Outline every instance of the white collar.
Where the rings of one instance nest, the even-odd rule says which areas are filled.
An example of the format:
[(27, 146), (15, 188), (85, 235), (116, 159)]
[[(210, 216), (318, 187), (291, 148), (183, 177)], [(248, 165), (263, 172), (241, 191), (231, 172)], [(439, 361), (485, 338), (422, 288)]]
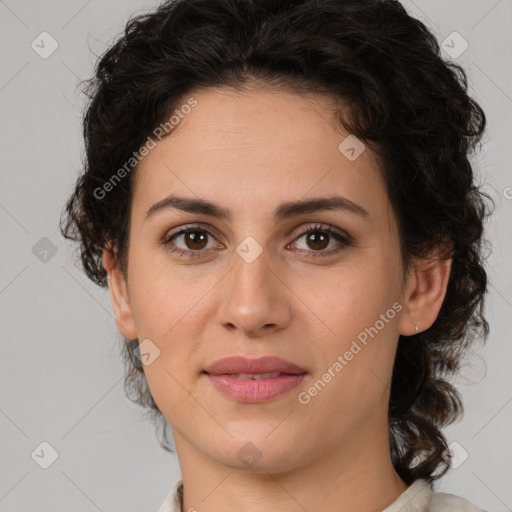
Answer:
[[(419, 479), (412, 484), (390, 505), (381, 512), (426, 512), (432, 496), (432, 485), (427, 480)], [(178, 480), (172, 487), (163, 503), (157, 512), (181, 512), (183, 487), (182, 480)]]

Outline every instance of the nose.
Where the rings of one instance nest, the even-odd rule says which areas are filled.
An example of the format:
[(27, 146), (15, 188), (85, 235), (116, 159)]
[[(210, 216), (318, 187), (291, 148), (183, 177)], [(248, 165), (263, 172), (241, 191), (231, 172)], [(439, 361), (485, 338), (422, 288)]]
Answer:
[(256, 337), (262, 337), (285, 328), (289, 325), (291, 318), (291, 298), (293, 294), (276, 269), (276, 264), (272, 262), (265, 250), (253, 261), (249, 263), (237, 254), (234, 257), (234, 263), (232, 269), (222, 282), (221, 305), (218, 310), (219, 320), (223, 327), (232, 332), (239, 331), (247, 336)]

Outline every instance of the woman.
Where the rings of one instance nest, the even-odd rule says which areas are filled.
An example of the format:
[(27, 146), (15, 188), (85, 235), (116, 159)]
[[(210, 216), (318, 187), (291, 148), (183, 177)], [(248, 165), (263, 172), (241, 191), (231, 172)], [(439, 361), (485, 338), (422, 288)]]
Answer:
[(469, 157), (486, 128), (484, 111), (467, 94), (466, 74), (459, 66), (442, 60), (436, 38), (395, 0), (182, 0), (164, 3), (153, 12), (130, 20), (123, 35), (103, 56), (89, 85), (90, 102), (84, 121), (86, 166), (66, 207), (63, 236), (80, 241), (83, 269), (95, 283), (109, 288), (117, 326), (126, 341), (126, 390), (133, 401), (147, 408), (164, 427), (161, 445), (170, 450), (165, 425), (170, 423), (183, 478), (173, 486), (160, 511), (288, 511), (309, 510), (408, 511), (481, 510), (462, 498), (433, 491), (433, 482), (449, 469), (451, 450), (440, 429), (462, 414), (461, 399), (448, 381), (473, 339), (487, 336), (488, 326), (482, 311), (487, 282), (481, 251), (486, 196), (475, 186)]

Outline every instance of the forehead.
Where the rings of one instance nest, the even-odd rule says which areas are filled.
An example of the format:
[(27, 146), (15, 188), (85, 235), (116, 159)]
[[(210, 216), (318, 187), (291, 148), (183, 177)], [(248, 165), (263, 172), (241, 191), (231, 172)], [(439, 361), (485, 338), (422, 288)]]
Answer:
[(233, 209), (248, 207), (263, 207), (270, 202), (276, 203), (308, 196), (322, 196), (337, 193), (384, 213), (387, 208), (387, 195), (376, 155), (368, 147), (354, 160), (350, 160), (340, 149), (340, 145), (350, 134), (335, 122), (335, 111), (340, 108), (338, 103), (325, 96), (300, 94), (270, 89), (239, 91), (227, 88), (196, 90), (191, 96), (197, 103), (183, 118), (167, 137), (157, 143), (142, 160), (137, 170), (133, 205), (147, 208), (170, 193), (178, 193), (210, 199)]
[(309, 142), (311, 147), (327, 144), (334, 129), (335, 119), (334, 110), (340, 107), (330, 98), (319, 95), (294, 93), (268, 87), (247, 89), (240, 91), (229, 88), (215, 88), (198, 90), (193, 95), (198, 105), (183, 119), (172, 133), (170, 137), (190, 140), (194, 135), (187, 127), (200, 131), (202, 140), (197, 142), (200, 152), (221, 152), (227, 149), (250, 152), (258, 151), (262, 159), (261, 150), (271, 143), (274, 150), (279, 145), (285, 152), (287, 148), (295, 152), (302, 143)]

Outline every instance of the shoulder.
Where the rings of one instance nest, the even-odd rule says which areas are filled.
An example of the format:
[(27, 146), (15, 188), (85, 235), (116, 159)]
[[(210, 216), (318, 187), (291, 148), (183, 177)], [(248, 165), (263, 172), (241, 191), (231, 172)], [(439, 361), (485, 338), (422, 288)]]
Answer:
[(181, 512), (182, 506), (183, 487), (183, 483), (181, 479), (176, 481), (167, 495), (164, 501), (158, 510), (158, 512)]
[(433, 483), (425, 479), (418, 479), (411, 484), (398, 498), (398, 499), (382, 512), (486, 512), (461, 497), (443, 492), (434, 492), (434, 488)]
[(455, 512), (485, 512), (484, 510), (477, 507), (465, 499), (455, 495), (443, 492), (434, 492), (428, 507), (427, 512), (442, 512), (446, 511)]

